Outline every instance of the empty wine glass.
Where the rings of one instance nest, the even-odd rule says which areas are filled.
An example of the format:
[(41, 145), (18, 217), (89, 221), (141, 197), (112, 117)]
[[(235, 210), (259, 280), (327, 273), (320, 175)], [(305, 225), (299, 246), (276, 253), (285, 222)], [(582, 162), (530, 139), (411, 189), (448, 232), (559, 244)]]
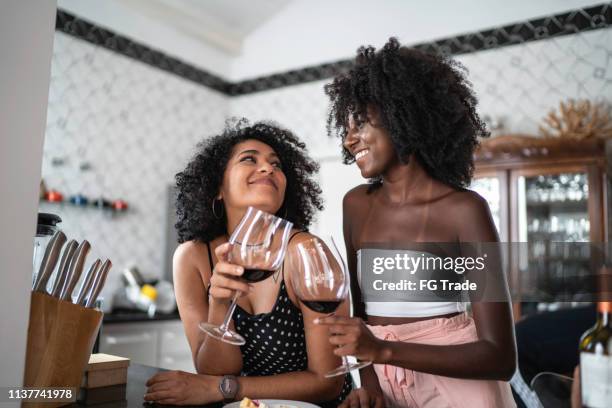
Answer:
[[(295, 245), (299, 260), (292, 271), (296, 274), (292, 280), (297, 296), (308, 308), (318, 313), (333, 314), (342, 302), (348, 298), (350, 283), (348, 272), (345, 264), (332, 238), (325, 238), (329, 245), (319, 238), (311, 238)], [(342, 356), (342, 365), (324, 375), (328, 378), (344, 374), (353, 370), (362, 368), (370, 365), (371, 361), (358, 361), (350, 364), (347, 357)]]
[[(281, 265), (285, 255), (290, 234), (293, 224), (286, 220), (249, 206), (244, 216), (229, 239), (230, 249), (227, 261), (244, 267), (244, 272), (241, 277), (248, 282), (259, 282), (271, 276)], [(234, 345), (243, 345), (247, 342), (241, 335), (229, 329), (230, 323), (240, 292), (236, 290), (229, 309), (221, 325), (217, 325), (207, 322), (201, 322), (199, 328), (209, 335), (222, 341)]]

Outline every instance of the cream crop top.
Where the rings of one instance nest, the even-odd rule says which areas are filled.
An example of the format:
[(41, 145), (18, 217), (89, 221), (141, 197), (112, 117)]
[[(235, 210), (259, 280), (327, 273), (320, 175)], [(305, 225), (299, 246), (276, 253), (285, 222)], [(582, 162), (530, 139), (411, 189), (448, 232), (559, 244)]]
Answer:
[[(380, 288), (385, 280), (385, 274), (378, 269), (375, 273), (372, 261), (376, 258), (384, 258), (385, 250), (364, 248), (357, 251), (357, 267), (358, 279), (367, 315), (385, 317), (430, 317), (466, 311), (464, 294), (460, 292), (455, 295), (446, 293), (443, 298), (427, 299), (417, 293), (405, 290), (397, 291), (383, 291), (377, 292), (371, 288)], [(404, 250), (388, 250), (389, 254), (395, 255), (399, 252), (403, 255), (414, 257), (438, 257), (427, 252)], [(390, 272), (397, 277), (404, 278), (408, 276), (417, 277), (424, 271), (423, 268), (416, 268), (412, 274), (401, 271)], [(393, 276), (387, 276), (387, 281), (393, 280)]]

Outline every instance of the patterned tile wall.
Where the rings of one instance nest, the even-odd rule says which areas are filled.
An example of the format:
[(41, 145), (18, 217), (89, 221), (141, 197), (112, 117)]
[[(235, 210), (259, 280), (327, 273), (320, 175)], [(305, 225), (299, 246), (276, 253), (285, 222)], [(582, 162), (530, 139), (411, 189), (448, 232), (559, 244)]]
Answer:
[[(66, 196), (80, 193), (92, 198), (123, 199), (131, 206), (127, 212), (115, 214), (93, 208), (41, 202), (40, 211), (57, 213), (63, 220), (61, 227), (69, 238), (88, 239), (92, 245), (89, 262), (98, 257), (109, 257), (115, 263), (103, 295), (109, 296), (118, 283), (120, 270), (131, 264), (136, 264), (145, 275), (153, 278), (163, 276), (166, 263), (165, 240), (168, 185), (172, 184), (174, 174), (182, 168), (193, 153), (194, 145), (204, 137), (222, 128), (228, 109), (228, 97), (195, 83), (57, 31), (55, 35), (42, 173), (47, 188), (59, 190)], [(89, 170), (80, 170), (83, 164), (92, 166)]]
[[(105, 292), (107, 297), (117, 285), (120, 270), (133, 262), (148, 276), (159, 277), (165, 273), (165, 235), (167, 187), (192, 153), (196, 141), (221, 129), (226, 116), (244, 116), (252, 120), (269, 119), (288, 127), (305, 140), (312, 155), (322, 161), (322, 184), (335, 190), (327, 194), (328, 208), (319, 220), (339, 220), (337, 200), (347, 188), (360, 181), (356, 172), (336, 180), (330, 180), (337, 173), (338, 141), (326, 137), (325, 122), (328, 103), (323, 91), (324, 80), (233, 97), (229, 97), (205, 87), (60, 32), (56, 32), (43, 163), (43, 177), (48, 187), (62, 191), (66, 195), (81, 193), (91, 197), (122, 198), (132, 206), (127, 213), (114, 215), (94, 209), (41, 203), (41, 211), (56, 212), (63, 218), (62, 229), (71, 237), (91, 240), (94, 249), (90, 258), (108, 255), (116, 264)], [(535, 133), (542, 117), (562, 99), (574, 97), (612, 102), (612, 29), (608, 28), (457, 56), (466, 67), (480, 101), (480, 113), (504, 124), (503, 132)], [(83, 163), (91, 163), (91, 169), (86, 171), (79, 169)]]

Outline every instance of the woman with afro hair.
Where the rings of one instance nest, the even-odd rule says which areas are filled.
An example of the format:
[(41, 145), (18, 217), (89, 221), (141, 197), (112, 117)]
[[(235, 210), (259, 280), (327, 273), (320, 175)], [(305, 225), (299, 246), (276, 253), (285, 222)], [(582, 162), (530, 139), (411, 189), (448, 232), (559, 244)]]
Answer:
[(382, 299), (357, 282), (364, 283), (372, 272), (365, 267), (363, 262), (371, 248), (388, 249), (414, 256), (441, 256), (440, 247), (449, 248), (460, 256), (466, 243), (499, 241), (486, 200), (468, 189), (473, 171), (473, 152), (479, 137), (489, 136), (476, 111), (476, 100), (459, 64), (447, 58), (400, 46), (393, 37), (378, 52), (372, 47), (361, 47), (350, 71), (335, 78), (325, 89), (331, 100), (328, 130), (341, 138), (345, 163), (356, 163), (368, 183), (354, 188), (345, 195), (343, 203), (344, 235), (352, 281), (352, 294), (355, 318), (327, 317), (318, 321), (330, 330), (330, 342), (338, 347), (336, 355), (352, 355), (375, 364), (361, 370), (362, 388), (353, 391), (343, 406), (442, 407), (498, 408), (515, 406), (508, 381), (516, 369), (516, 355), (511, 308), (507, 296), (495, 302), (471, 302), (472, 314), (468, 315), (461, 301), (453, 297), (436, 302), (418, 302), (406, 291), (400, 299)]
[[(249, 206), (289, 219), (294, 225), (284, 263), (291, 266), (290, 254), (296, 244), (312, 237), (307, 230), (317, 210), (322, 209), (320, 189), (314, 179), (319, 166), (306, 155), (305, 146), (289, 131), (272, 124), (260, 122), (251, 125), (244, 119), (227, 126), (222, 134), (206, 140), (199, 145), (196, 154), (183, 171), (177, 174), (177, 229), (180, 243), (173, 257), (173, 272), (177, 304), (191, 350), (197, 374), (175, 371), (159, 373), (149, 380), (145, 400), (164, 404), (196, 405), (231, 399), (254, 398), (271, 398), (310, 401), (322, 406), (336, 407), (352, 390), (352, 381), (350, 375), (328, 379), (322, 375), (339, 365), (340, 359), (333, 354), (333, 346), (327, 341), (326, 328), (313, 324), (316, 314), (298, 301), (292, 284), (290, 267), (281, 269), (263, 281), (249, 284), (239, 278), (244, 268), (228, 262), (226, 256), (230, 248), (228, 239)], [(221, 324), (236, 290), (241, 292), (231, 326), (246, 339), (246, 344), (238, 347), (207, 336), (198, 326), (203, 321)], [(339, 315), (348, 315), (348, 301), (338, 309)]]

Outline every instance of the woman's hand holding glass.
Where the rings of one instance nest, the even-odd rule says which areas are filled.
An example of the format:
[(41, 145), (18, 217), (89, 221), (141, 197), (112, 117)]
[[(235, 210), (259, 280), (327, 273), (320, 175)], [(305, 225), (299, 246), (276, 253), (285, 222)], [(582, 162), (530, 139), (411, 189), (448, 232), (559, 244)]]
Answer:
[(220, 302), (230, 303), (237, 290), (240, 296), (244, 296), (249, 292), (251, 288), (249, 284), (241, 278), (244, 272), (244, 268), (237, 264), (232, 263), (228, 261), (228, 256), (231, 249), (231, 244), (225, 243), (218, 246), (215, 250), (216, 257), (219, 261), (215, 264), (210, 281), (210, 286), (208, 292), (211, 299)]
[[(293, 283), (295, 291), (301, 302), (315, 312), (329, 314), (333, 313), (343, 301), (348, 299), (350, 280), (346, 266), (332, 238), (326, 238), (327, 244), (319, 238), (311, 238), (295, 245), (295, 249), (298, 262), (295, 266)], [(339, 354), (336, 349), (336, 355), (342, 355), (343, 364), (325, 375), (327, 377), (338, 376), (370, 365), (371, 361), (360, 361), (353, 363), (349, 363), (346, 357), (349, 353)], [(336, 334), (333, 330), (330, 330), (332, 344), (344, 344), (338, 342)], [(339, 319), (338, 322), (350, 321), (352, 319), (330, 316), (325, 319)], [(315, 323), (322, 320), (318, 318)], [(340, 339), (344, 341), (344, 336)]]
[(333, 353), (339, 356), (353, 356), (360, 360), (378, 363), (386, 363), (390, 357), (384, 341), (376, 337), (367, 327), (361, 318), (352, 317), (329, 316), (315, 320), (316, 324), (328, 326), (329, 330), (332, 335), (330, 338), (330, 343), (338, 346)]

